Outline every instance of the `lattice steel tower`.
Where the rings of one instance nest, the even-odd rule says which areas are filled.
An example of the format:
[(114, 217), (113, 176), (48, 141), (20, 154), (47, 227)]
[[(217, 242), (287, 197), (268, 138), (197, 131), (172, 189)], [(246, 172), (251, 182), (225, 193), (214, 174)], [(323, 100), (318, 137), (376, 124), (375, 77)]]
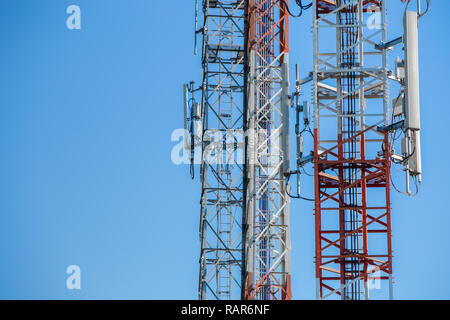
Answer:
[[(195, 32), (202, 34), (202, 55), (203, 77), (202, 84), (197, 89), (193, 83), (184, 86), (186, 143), (185, 148), (191, 151), (191, 174), (197, 159), (200, 164), (201, 186), (200, 240), (201, 244), (199, 283), (199, 299), (287, 299), (291, 298), (290, 275), (289, 201), (286, 191), (286, 173), (289, 169), (288, 144), (288, 25), (287, 0), (202, 0), (202, 26)], [(195, 96), (196, 91), (201, 91), (201, 103), (196, 103)], [(201, 157), (197, 157), (198, 149)]]
[[(317, 298), (327, 298), (335, 295), (342, 299), (355, 299), (368, 298), (370, 281), (388, 280), (386, 297), (392, 296), (391, 205), (390, 200), (390, 162), (388, 133), (378, 132), (377, 126), (388, 124), (388, 80), (389, 74), (386, 63), (386, 50), (376, 50), (373, 45), (386, 42), (386, 9), (384, 0), (363, 1), (359, 0), (316, 0), (313, 7), (314, 68), (313, 76), (314, 86), (313, 94), (314, 116), (315, 217), (316, 231), (316, 264)], [(322, 42), (327, 32), (334, 32), (335, 44)], [(369, 26), (366, 22), (375, 14), (380, 19)]]
[(289, 217), (289, 197), (286, 191), (287, 186), (285, 173), (289, 172), (289, 103), (288, 92), (289, 88), (288, 75), (288, 20), (287, 1), (263, 0), (251, 0), (249, 7), (249, 39), (248, 116), (249, 144), (247, 150), (248, 175), (247, 196), (247, 215), (245, 244), (246, 260), (245, 299), (277, 300), (278, 299), (291, 299), (290, 274), (290, 240)]
[[(198, 29), (196, 16), (196, 34), (202, 33), (202, 56), (203, 78), (199, 88), (192, 82), (184, 87), (185, 150), (190, 150), (191, 176), (194, 172), (194, 164), (199, 163), (201, 183), (199, 299), (291, 299), (289, 188), (289, 178), (297, 174), (297, 198), (315, 202), (315, 269), (318, 299), (332, 298), (345, 299), (393, 298), (390, 188), (395, 186), (391, 181), (391, 164), (401, 164), (406, 175), (406, 194), (411, 195), (409, 182), (421, 183), (418, 20), (430, 10), (430, 0), (424, 13), (420, 13), (420, 0), (415, 11), (407, 11), (412, 0), (405, 0), (404, 35), (389, 42), (386, 36), (386, 0), (314, 0), (307, 6), (296, 0), (301, 12), (313, 7), (313, 57), (314, 69), (306, 79), (299, 80), (296, 68), (296, 91), (289, 96), (289, 48), (288, 35), (290, 10), (288, 0), (202, 0), (202, 25)], [(289, 106), (296, 104), (296, 171), (290, 171), (289, 146)], [(314, 163), (314, 200), (303, 197), (300, 191), (300, 176), (304, 165)], [(299, 104), (301, 86), (312, 81), (313, 130), (310, 129), (309, 103)], [(397, 44), (404, 44), (404, 59), (397, 58), (395, 73), (388, 68), (387, 52)], [(311, 133), (314, 139), (314, 152), (303, 155), (303, 132)], [(389, 89), (390, 81), (399, 86), (399, 93), (390, 106)], [(401, 136), (401, 154), (395, 152), (396, 142)], [(300, 111), (303, 115), (304, 130), (300, 130)], [(196, 91), (201, 93), (201, 103), (195, 100)]]
[(198, 140), (201, 146), (201, 186), (200, 240), (201, 244), (199, 281), (199, 299), (239, 299), (241, 294), (242, 248), (243, 175), (244, 169), (242, 162), (227, 160), (224, 154), (231, 143), (233, 151), (237, 142), (229, 137), (232, 132), (243, 129), (244, 124), (243, 103), (244, 90), (245, 38), (245, 21), (246, 1), (242, 0), (203, 0), (203, 24), (200, 31), (203, 35), (202, 54), (203, 78), (201, 89), (202, 96), (200, 120), (202, 124)]

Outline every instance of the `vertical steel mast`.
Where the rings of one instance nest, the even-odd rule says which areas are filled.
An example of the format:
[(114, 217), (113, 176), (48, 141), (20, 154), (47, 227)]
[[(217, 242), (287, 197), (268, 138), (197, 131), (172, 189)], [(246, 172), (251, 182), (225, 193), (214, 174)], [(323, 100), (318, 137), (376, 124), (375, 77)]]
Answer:
[(249, 0), (249, 10), (248, 14), (249, 28), (248, 40), (249, 72), (247, 89), (248, 97), (248, 144), (247, 148), (248, 178), (246, 202), (245, 245), (246, 266), (244, 298), (266, 300), (291, 299), (290, 272), (289, 197), (286, 191), (287, 186), (285, 175), (289, 170), (288, 119), (289, 100), (288, 95), (288, 21), (287, 0)]
[(201, 87), (202, 97), (201, 109), (202, 135), (200, 139), (201, 143), (202, 155), (200, 172), (202, 189), (201, 194), (200, 238), (201, 246), (199, 281), (199, 299), (239, 299), (241, 295), (242, 247), (243, 176), (244, 168), (243, 164), (232, 157), (227, 157), (227, 150), (235, 151), (237, 143), (234, 133), (244, 128), (244, 102), (245, 24), (246, 0), (203, 0), (203, 26), (197, 31), (203, 35), (202, 55), (203, 79)]
[[(389, 123), (388, 108), (389, 93), (387, 80), (391, 75), (387, 68), (386, 47), (376, 48), (377, 44), (386, 43), (386, 13), (385, 0), (315, 0), (313, 10), (314, 68), (313, 74), (315, 197), (316, 268), (317, 298), (367, 299), (372, 292), (381, 298), (392, 298), (392, 271), (389, 134), (378, 130), (376, 126), (385, 126)], [(329, 39), (336, 39), (334, 45)]]

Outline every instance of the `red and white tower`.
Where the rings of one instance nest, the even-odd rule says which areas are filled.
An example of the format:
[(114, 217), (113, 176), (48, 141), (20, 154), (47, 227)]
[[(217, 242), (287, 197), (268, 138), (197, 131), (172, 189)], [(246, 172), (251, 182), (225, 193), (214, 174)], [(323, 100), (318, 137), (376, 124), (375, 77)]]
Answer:
[[(314, 144), (316, 277), (318, 298), (367, 299), (372, 286), (382, 289), (384, 298), (392, 297), (392, 256), (391, 233), (390, 172), (391, 165), (389, 132), (379, 132), (378, 127), (390, 124), (388, 83), (389, 73), (386, 60), (386, 48), (376, 49), (375, 44), (386, 43), (386, 9), (384, 0), (363, 1), (359, 0), (316, 0), (313, 7), (314, 67), (313, 77), (314, 85), (313, 103), (314, 107)], [(330, 37), (336, 39), (335, 43), (329, 43)]]
[(289, 17), (287, 0), (249, 0), (248, 13), (248, 50), (247, 121), (248, 143), (246, 155), (247, 168), (246, 213), (244, 244), (245, 256), (245, 299), (278, 300), (291, 298), (290, 271), (290, 242), (289, 197), (287, 193), (287, 182), (285, 173), (289, 172), (289, 99), (288, 54), (289, 50), (288, 39), (288, 21)]

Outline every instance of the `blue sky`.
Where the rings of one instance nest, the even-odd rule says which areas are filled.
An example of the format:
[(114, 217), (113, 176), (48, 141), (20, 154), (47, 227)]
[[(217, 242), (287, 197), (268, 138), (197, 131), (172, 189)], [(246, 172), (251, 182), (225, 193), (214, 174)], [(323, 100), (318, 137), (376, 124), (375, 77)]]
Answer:
[[(181, 83), (200, 79), (200, 59), (193, 55), (193, 1), (113, 0), (5, 0), (0, 2), (0, 67), (0, 144), (2, 151), (0, 162), (0, 282), (0, 299), (197, 299), (198, 260), (199, 182), (190, 180), (187, 166), (174, 166), (170, 159), (172, 130), (182, 126)], [(450, 8), (449, 1), (432, 1), (432, 12), (420, 22), (423, 182), (419, 195), (414, 199), (392, 192), (393, 211), (395, 296), (401, 299), (448, 299), (450, 252), (450, 211), (445, 187), (450, 174), (445, 166), (450, 155), (445, 145), (450, 112), (446, 102), (446, 77), (450, 70), (447, 61), (450, 50), (448, 39), (442, 31)], [(294, 201), (291, 208), (293, 252), (292, 261), (294, 299), (311, 299), (315, 296), (313, 215), (311, 203)], [(300, 62), (303, 75), (311, 68), (311, 16), (309, 11), (302, 19), (291, 22), (291, 63)], [(389, 1), (390, 37), (395, 38), (401, 34), (401, 1)], [(82, 289), (69, 291), (65, 286), (67, 265), (80, 265), (82, 273)], [(82, 12), (82, 30), (66, 29), (66, 8), (72, 4), (80, 5)], [(304, 188), (312, 193), (312, 182), (305, 181)]]

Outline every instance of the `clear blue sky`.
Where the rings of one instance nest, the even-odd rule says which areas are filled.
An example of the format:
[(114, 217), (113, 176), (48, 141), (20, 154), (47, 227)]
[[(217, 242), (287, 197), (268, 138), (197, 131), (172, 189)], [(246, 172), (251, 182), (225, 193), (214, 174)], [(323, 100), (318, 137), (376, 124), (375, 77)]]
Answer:
[[(200, 78), (200, 59), (193, 56), (193, 0), (160, 1), (148, 0), (1, 0), (0, 5), (0, 145), (2, 150), (0, 164), (0, 299), (92, 299), (96, 298), (153, 299), (197, 299), (198, 259), (199, 181), (190, 181), (188, 167), (171, 164), (171, 131), (182, 126), (181, 83)], [(446, 189), (450, 174), (445, 166), (450, 156), (447, 146), (450, 113), (447, 102), (450, 45), (445, 33), (450, 1), (432, 1), (432, 12), (421, 21), (420, 37), (421, 47), (423, 182), (419, 195), (412, 199), (392, 192), (393, 209), (395, 297), (405, 299), (449, 299), (450, 213)], [(292, 206), (292, 266), (294, 299), (311, 299), (315, 297), (313, 217), (311, 203), (294, 202)], [(311, 67), (311, 12), (291, 24), (291, 62), (301, 62), (303, 76)], [(82, 271), (82, 290), (68, 291), (65, 286), (67, 265), (78, 264)], [(390, 37), (395, 38), (401, 34), (400, 1), (389, 0)], [(69, 31), (66, 27), (66, 7), (72, 4), (80, 5), (82, 12), (82, 30)], [(305, 193), (312, 190), (311, 181), (305, 181)]]

